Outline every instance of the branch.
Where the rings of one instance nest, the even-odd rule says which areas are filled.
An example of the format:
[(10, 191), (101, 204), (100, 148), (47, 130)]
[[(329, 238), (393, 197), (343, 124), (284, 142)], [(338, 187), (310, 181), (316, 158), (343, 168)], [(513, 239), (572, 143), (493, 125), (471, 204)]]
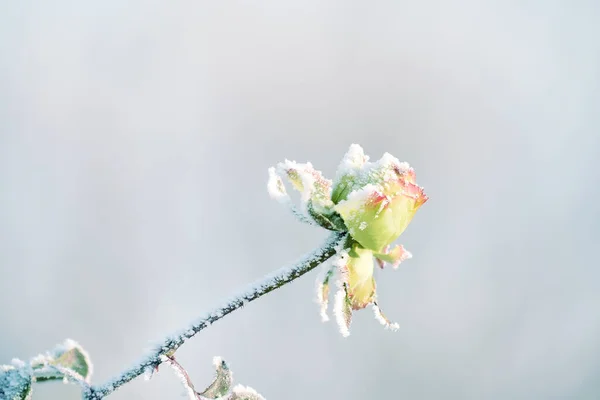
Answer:
[(163, 356), (169, 357), (186, 341), (208, 326), (248, 303), (292, 281), (310, 271), (334, 255), (343, 244), (346, 238), (346, 233), (335, 232), (330, 235), (322, 246), (307, 255), (291, 266), (284, 267), (266, 276), (198, 320), (182, 331), (168, 337), (149, 354), (132, 367), (126, 370), (118, 376), (102, 385), (95, 385), (84, 389), (83, 398), (87, 400), (99, 400), (110, 394), (123, 385), (145, 373), (153, 373), (165, 359)]

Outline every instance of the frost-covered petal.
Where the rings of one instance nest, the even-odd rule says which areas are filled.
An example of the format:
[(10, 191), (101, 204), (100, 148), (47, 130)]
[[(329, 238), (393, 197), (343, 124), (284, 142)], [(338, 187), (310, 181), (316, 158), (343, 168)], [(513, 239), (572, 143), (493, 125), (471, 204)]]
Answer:
[(336, 267), (335, 265), (330, 265), (326, 270), (323, 276), (317, 278), (317, 299), (321, 307), (321, 318), (324, 323), (329, 320), (327, 313), (330, 284), (331, 278), (333, 277)]
[(421, 187), (408, 182), (403, 182), (399, 191), (387, 196), (378, 185), (369, 184), (362, 188), (351, 193), (348, 198), (335, 206), (335, 210), (340, 214), (352, 237), (364, 247), (379, 253), (388, 245), (395, 241), (406, 228), (419, 208), (427, 199)]
[(379, 187), (385, 194), (389, 195), (395, 192), (394, 185), (397, 181), (404, 181), (411, 176), (414, 172), (407, 162), (400, 162), (397, 158), (388, 153), (384, 153), (382, 157), (377, 161), (366, 165), (362, 172), (361, 181), (364, 185), (369, 184), (373, 184)]
[(357, 144), (352, 144), (342, 160), (338, 168), (331, 198), (334, 203), (336, 204), (346, 199), (349, 193), (353, 191), (360, 178), (361, 171), (366, 162), (368, 161), (369, 157), (365, 155), (361, 146)]
[(344, 263), (341, 268), (341, 275), (344, 282), (352, 310), (358, 310), (364, 308), (373, 302), (375, 298), (376, 283), (373, 276), (374, 266), (373, 253), (369, 250), (363, 248), (355, 243), (349, 251)]
[(399, 329), (399, 325), (396, 323), (391, 322), (383, 313), (379, 306), (377, 302), (373, 302), (373, 310), (375, 317), (381, 324), (387, 328), (393, 330), (391, 331), (395, 331)]
[(385, 252), (375, 254), (375, 256), (380, 263), (379, 264), (382, 269), (385, 262), (390, 263), (394, 269), (398, 267), (400, 263), (408, 259), (412, 258), (412, 254), (408, 251), (401, 245), (397, 245), (389, 251), (389, 246), (386, 246)]
[(378, 252), (390, 243), (389, 238), (395, 233), (396, 229), (392, 215), (389, 211), (390, 200), (374, 185), (367, 185), (367, 186), (350, 194), (348, 198), (335, 206), (335, 210), (340, 214), (346, 225), (351, 236), (365, 248)]
[(237, 384), (233, 389), (231, 395), (227, 398), (230, 400), (264, 400), (266, 399), (255, 390), (253, 388)]

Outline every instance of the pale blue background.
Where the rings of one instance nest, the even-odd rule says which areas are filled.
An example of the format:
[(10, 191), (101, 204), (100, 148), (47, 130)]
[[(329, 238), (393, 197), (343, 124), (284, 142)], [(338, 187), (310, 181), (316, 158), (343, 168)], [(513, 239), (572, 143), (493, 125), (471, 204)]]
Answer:
[[(400, 240), (415, 256), (398, 270), (379, 273), (380, 303), (401, 328), (396, 334), (382, 329), (367, 310), (357, 313), (350, 338), (342, 339), (334, 323), (321, 324), (314, 294), (315, 272), (231, 315), (183, 346), (178, 355), (200, 387), (212, 379), (212, 356), (220, 355), (230, 362), (237, 381), (255, 387), (269, 399), (596, 399), (600, 397), (599, 187), (600, 183), (600, 5), (595, 1), (256, 1), (0, 1), (0, 360), (30, 357), (69, 336), (87, 347), (95, 361), (94, 382), (101, 382), (139, 358), (147, 345), (190, 321), (247, 283), (295, 259), (319, 244), (327, 233), (298, 223), (266, 194), (267, 167), (283, 159), (308, 160), (330, 177), (350, 143), (360, 143), (374, 159), (387, 151), (412, 164), (431, 199), (421, 210)], [(178, 380), (167, 368), (149, 382), (139, 379), (110, 399), (175, 399), (184, 396)], [(34, 399), (78, 399), (76, 386), (36, 385)]]

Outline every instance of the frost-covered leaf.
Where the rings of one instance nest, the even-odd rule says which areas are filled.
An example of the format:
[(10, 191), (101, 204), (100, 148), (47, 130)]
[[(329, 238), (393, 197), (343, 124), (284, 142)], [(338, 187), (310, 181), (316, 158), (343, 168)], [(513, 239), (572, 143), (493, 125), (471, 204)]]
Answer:
[(349, 302), (353, 310), (359, 310), (364, 308), (374, 301), (376, 290), (376, 283), (373, 275), (374, 269), (373, 253), (369, 250), (363, 248), (359, 245), (356, 242), (348, 252), (348, 256), (345, 263), (342, 268), (342, 273)]
[(88, 354), (77, 342), (67, 339), (64, 343), (58, 346), (52, 351), (34, 358), (31, 362), (32, 367), (37, 381), (52, 380), (70, 378), (71, 380), (89, 382), (93, 371), (93, 367)]
[[(331, 199), (331, 181), (323, 177), (321, 172), (313, 168), (312, 163), (298, 163), (288, 160), (278, 164), (277, 168), (269, 168), (268, 190), (271, 197), (288, 206), (292, 212), (300, 221), (312, 224), (316, 224), (329, 230), (338, 231), (347, 231), (342, 217), (333, 209), (334, 204)], [(282, 177), (286, 178), (293, 188), (301, 193), (301, 209), (296, 208), (286, 190)]]
[(327, 314), (329, 291), (331, 279), (333, 276), (337, 267), (335, 265), (331, 265), (326, 269), (324, 276), (319, 277), (317, 281), (317, 299), (321, 307), (321, 317), (323, 322), (330, 320)]
[(236, 385), (233, 389), (231, 394), (228, 398), (228, 400), (265, 400), (265, 398), (258, 393), (253, 389), (249, 387), (246, 387), (242, 385)]
[(226, 362), (219, 357), (216, 357), (212, 360), (216, 370), (216, 375), (213, 381), (209, 387), (204, 391), (200, 395), (206, 398), (215, 399), (223, 396), (228, 393), (231, 387), (232, 381), (232, 374)]
[(336, 294), (335, 299), (334, 309), (334, 313), (336, 317), (336, 321), (339, 327), (342, 336), (346, 337), (350, 335), (349, 329), (352, 319), (352, 308), (346, 292), (343, 288), (340, 288)]
[(373, 308), (374, 314), (376, 319), (384, 326), (388, 329), (395, 331), (399, 329), (399, 325), (397, 323), (393, 323), (384, 315), (376, 301), (375, 303), (374, 301)]
[(27, 400), (31, 398), (31, 393), (32, 377), (30, 369), (24, 366), (16, 368), (16, 367), (9, 365), (0, 365), (0, 399), (5, 400)]

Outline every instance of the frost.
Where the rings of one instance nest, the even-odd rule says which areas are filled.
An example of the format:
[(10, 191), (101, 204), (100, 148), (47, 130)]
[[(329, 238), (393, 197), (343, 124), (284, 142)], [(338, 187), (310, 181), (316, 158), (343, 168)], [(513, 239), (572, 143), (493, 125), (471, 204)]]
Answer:
[(316, 181), (315, 176), (315, 170), (310, 162), (303, 164), (299, 164), (293, 161), (285, 160), (282, 167), (288, 171), (295, 170), (300, 180), (301, 184), (301, 200), (303, 204), (307, 204), (311, 198), (315, 189), (315, 185)]
[[(331, 181), (323, 177), (322, 173), (314, 168), (310, 162), (298, 163), (287, 159), (283, 162), (278, 164), (276, 168), (270, 167), (269, 172), (269, 179), (267, 187), (271, 196), (287, 206), (298, 219), (303, 222), (323, 227), (328, 230), (339, 231), (345, 230), (343, 222), (334, 211), (331, 196), (332, 185)], [(286, 190), (282, 177), (286, 178), (296, 191), (300, 192), (300, 209), (296, 208)]]
[(31, 396), (31, 389), (32, 381), (31, 370), (26, 366), (21, 366), (17, 368), (13, 365), (2, 365), (0, 368), (0, 399), (5, 400), (28, 400)]
[(26, 363), (23, 361), (17, 358), (13, 358), (11, 361), (11, 363), (14, 367), (18, 368), (22, 368), (25, 367)]
[(223, 365), (227, 365), (226, 364), (222, 358), (223, 357), (218, 356), (214, 356), (216, 357), (213, 357), (213, 365), (218, 371)]
[(334, 312), (339, 329), (343, 337), (348, 337), (350, 334), (349, 328), (351, 323), (352, 315), (352, 311), (347, 299), (346, 291), (341, 288), (336, 292), (335, 299)]
[(276, 171), (274, 167), (270, 167), (268, 171), (269, 173), (269, 178), (267, 186), (270, 196), (274, 199), (280, 202), (284, 203), (290, 200), (281, 177), (277, 175)]
[(337, 173), (340, 177), (349, 173), (353, 173), (356, 169), (361, 167), (369, 161), (369, 156), (365, 155), (364, 150), (360, 145), (356, 144), (351, 144), (348, 151), (344, 156), (338, 168)]
[(268, 169), (269, 175), (269, 180), (267, 186), (270, 196), (282, 204), (286, 205), (292, 214), (301, 222), (311, 225), (317, 225), (308, 215), (307, 211), (301, 211), (295, 206), (285, 188), (285, 186), (281, 178), (277, 173), (275, 168), (272, 167)]
[(383, 314), (380, 308), (377, 303), (373, 303), (373, 311), (376, 319), (384, 326), (389, 329), (393, 331), (395, 331), (399, 329), (399, 324), (390, 322), (388, 318)]
[(323, 323), (329, 321), (329, 317), (327, 314), (329, 291), (330, 281), (333, 276), (335, 272), (336, 266), (334, 265), (330, 265), (324, 269), (324, 273), (320, 274), (317, 278), (317, 300), (320, 305), (320, 314)]
[(200, 395), (207, 398), (211, 399), (215, 399), (225, 395), (229, 392), (233, 380), (232, 377), (232, 373), (228, 366), (225, 362), (221, 357), (214, 357), (213, 362), (216, 372), (215, 377), (213, 381)]
[(317, 291), (318, 301), (321, 306), (320, 310), (320, 314), (322, 322), (326, 322), (329, 321), (329, 317), (327, 314), (328, 302), (328, 298), (329, 286), (321, 282), (318, 282)]
[(51, 351), (44, 354), (40, 354), (34, 357), (30, 361), (30, 365), (32, 369), (33, 377), (36, 381), (41, 382), (49, 380), (61, 380), (66, 383), (71, 382), (79, 384), (83, 387), (88, 387), (93, 369), (89, 354), (76, 342), (70, 339), (66, 339), (62, 344), (58, 345)]
[(249, 387), (237, 384), (232, 390), (232, 394), (229, 398), (229, 400), (265, 400), (265, 398), (258, 393), (253, 389)]
[(148, 381), (153, 377), (155, 369), (149, 366), (147, 367), (145, 367), (144, 370), (143, 374), (144, 380)]
[(348, 196), (348, 198), (344, 201), (350, 202), (354, 202), (358, 204), (362, 204), (366, 203), (370, 196), (371, 196), (375, 193), (379, 193), (379, 187), (373, 184), (367, 184), (360, 189), (352, 191)]
[(363, 230), (367, 228), (368, 224), (368, 223), (364, 221), (362, 222), (361, 222), (359, 226), (359, 230)]
[(43, 365), (49, 362), (52, 359), (47, 355), (43, 354), (39, 354), (31, 359), (30, 362), (31, 365)]
[(365, 155), (362, 147), (357, 144), (352, 144), (340, 164), (336, 173), (336, 181), (335, 186), (341, 184), (344, 179), (352, 185), (350, 192), (360, 188), (370, 183), (381, 187), (382, 188), (399, 175), (410, 173), (412, 170), (409, 164), (405, 162), (400, 162), (397, 158), (386, 152), (377, 162), (369, 162), (369, 157)]

